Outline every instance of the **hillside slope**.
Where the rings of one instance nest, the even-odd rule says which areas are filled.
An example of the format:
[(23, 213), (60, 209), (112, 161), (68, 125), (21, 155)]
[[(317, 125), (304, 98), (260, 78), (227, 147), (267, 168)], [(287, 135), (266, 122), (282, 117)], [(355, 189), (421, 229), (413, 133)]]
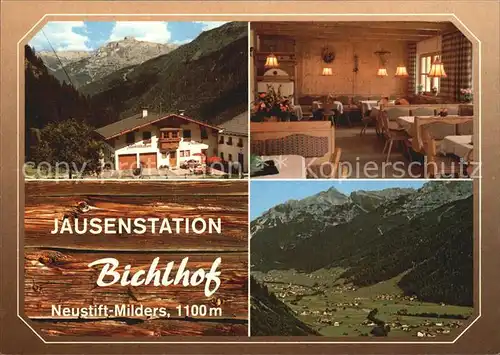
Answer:
[(248, 55), (247, 34), (247, 23), (233, 22), (202, 33), (194, 40), (165, 55), (160, 56), (138, 65), (129, 66), (81, 88), (82, 93), (92, 96), (92, 105), (107, 113), (107, 123), (135, 114), (144, 106), (156, 112), (176, 112), (184, 109), (186, 115), (215, 124), (223, 122), (247, 110), (248, 91), (247, 60)]
[[(343, 204), (334, 206), (322, 214), (337, 219), (338, 224), (315, 223), (307, 213), (302, 213), (289, 222), (276, 226), (255, 227), (265, 215), (253, 223), (254, 233), (251, 240), (252, 262), (254, 269), (262, 271), (294, 269), (309, 272), (323, 268), (340, 267), (346, 270), (342, 277), (357, 286), (368, 286), (394, 277), (407, 271), (399, 286), (408, 294), (416, 294), (424, 300), (446, 302), (463, 305), (472, 304), (472, 260), (473, 232), (472, 219), (473, 210), (471, 182), (452, 182), (432, 182), (413, 192), (394, 196), (370, 210), (360, 207), (356, 202), (358, 196)], [(304, 219), (310, 222), (304, 227)]]
[(269, 335), (280, 336), (303, 335), (301, 336), (312, 335), (319, 335), (317, 332), (295, 317), (292, 310), (282, 302), (276, 298), (274, 294), (268, 292), (267, 288), (259, 283), (253, 278), (251, 278), (251, 332), (253, 336), (264, 336)]
[(25, 153), (26, 159), (32, 159), (32, 146), (38, 142), (37, 130), (41, 129), (50, 123), (62, 122), (71, 118), (76, 118), (81, 121), (91, 121), (92, 116), (90, 109), (90, 103), (87, 99), (71, 86), (65, 83), (61, 83), (51, 74), (49, 69), (45, 66), (43, 61), (32, 48), (27, 45), (25, 47), (25, 59), (24, 61), (25, 77)]

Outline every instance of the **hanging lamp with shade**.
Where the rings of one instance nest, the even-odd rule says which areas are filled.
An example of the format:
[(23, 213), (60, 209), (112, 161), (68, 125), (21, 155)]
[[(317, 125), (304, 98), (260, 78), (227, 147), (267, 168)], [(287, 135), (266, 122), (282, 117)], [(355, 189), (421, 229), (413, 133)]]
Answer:
[(333, 74), (332, 68), (326, 67), (325, 66), (322, 70), (322, 76), (332, 76)]
[(377, 72), (377, 76), (381, 77), (388, 76), (387, 69), (385, 68), (379, 68)]
[(440, 57), (436, 56), (427, 75), (428, 77), (433, 78), (446, 78), (447, 76), (446, 72), (445, 72), (443, 64)]
[(277, 57), (273, 54), (271, 53), (266, 57), (266, 61), (264, 66), (267, 68), (275, 68), (279, 67), (279, 65)]
[(387, 70), (386, 67), (387, 60), (386, 55), (390, 54), (390, 52), (382, 49), (373, 53), (379, 56), (380, 65), (377, 71), (377, 76), (382, 77), (388, 76)]
[(397, 77), (408, 77), (409, 75), (407, 71), (407, 67), (401, 64), (397, 67), (395, 75)]

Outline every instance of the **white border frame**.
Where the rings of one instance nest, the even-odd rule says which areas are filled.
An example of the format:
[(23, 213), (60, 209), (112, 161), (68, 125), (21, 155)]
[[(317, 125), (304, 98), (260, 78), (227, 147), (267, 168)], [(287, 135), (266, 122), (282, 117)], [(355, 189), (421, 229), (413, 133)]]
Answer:
[[(46, 14), (30, 28), (28, 32), (18, 41), (16, 50), (17, 54), (17, 128), (20, 133), (20, 90), (19, 86), (20, 76), (20, 45), (32, 31), (36, 27), (49, 16), (70, 17), (109, 17), (115, 19), (119, 17), (184, 17), (191, 16), (195, 18), (230, 18), (235, 16), (242, 17), (297, 17), (301, 16), (308, 17), (331, 17), (333, 22), (336, 17), (349, 17), (354, 16), (375, 18), (379, 16), (400, 17), (447, 17), (449, 21), (456, 20), (478, 43), (478, 80), (479, 94), (477, 99), (478, 107), (477, 114), (479, 122), (478, 139), (481, 148), (481, 114), (482, 102), (481, 93), (482, 75), (481, 71), (482, 43), (466, 25), (453, 13), (377, 13), (373, 14), (361, 13), (323, 14), (316, 13), (310, 14), (295, 14), (291, 13), (279, 14), (261, 14), (257, 13), (237, 14), (231, 13), (221, 14), (107, 14), (54, 14)], [(17, 223), (17, 277), (16, 282), (17, 290), (17, 316), (29, 328), (46, 344), (309, 344), (313, 345), (332, 344), (444, 344), (455, 344), (469, 328), (481, 318), (482, 312), (481, 248), (482, 244), (481, 235), (481, 181), (483, 177), (479, 176), (479, 193), (478, 200), (479, 210), (478, 237), (479, 241), (478, 274), (479, 288), (478, 292), (479, 314), (453, 341), (323, 341), (209, 341), (47, 341), (31, 327), (31, 326), (20, 314), (19, 293), (20, 277), (20, 225)], [(20, 169), (18, 166), (17, 175), (17, 217), (20, 218)], [(248, 261), (249, 277), (248, 286), (250, 285), (250, 234), (248, 238)], [(251, 331), (250, 324), (251, 306), (249, 301), (248, 308), (248, 336), (250, 339)], [(17, 154), (18, 164), (20, 161), (20, 140), (18, 132), (17, 139)], [(251, 181), (249, 172), (248, 178), (249, 208), (248, 214), (250, 219), (250, 190)], [(102, 181), (136, 181), (136, 179), (98, 179)], [(482, 149), (479, 149), (479, 164), (481, 163)], [(46, 179), (51, 181), (63, 181), (69, 179)], [(220, 181), (220, 179), (205, 179), (202, 181)], [(297, 179), (277, 179), (273, 181), (296, 180)], [(251, 95), (249, 79), (248, 85), (249, 89), (249, 100)], [(250, 287), (248, 287), (248, 297), (250, 302)], [(246, 21), (250, 24), (251, 20), (237, 20), (242, 22)], [(360, 181), (374, 179), (355, 179)], [(332, 179), (314, 179), (332, 181)], [(387, 180), (402, 180), (400, 179), (383, 179)], [(411, 179), (415, 180), (429, 180), (427, 179)], [(36, 179), (41, 182), (45, 179)], [(248, 228), (250, 233), (250, 220)], [(188, 178), (181, 181), (189, 181)], [(250, 70), (248, 74), (250, 80)], [(338, 181), (343, 179), (334, 179)], [(464, 179), (470, 181), (474, 180)]]

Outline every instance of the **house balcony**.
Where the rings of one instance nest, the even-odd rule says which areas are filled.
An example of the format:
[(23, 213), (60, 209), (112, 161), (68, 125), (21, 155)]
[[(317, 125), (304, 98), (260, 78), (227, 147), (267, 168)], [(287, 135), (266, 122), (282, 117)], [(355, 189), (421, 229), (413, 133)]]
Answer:
[(180, 136), (175, 138), (160, 138), (158, 141), (158, 149), (163, 153), (173, 150), (176, 150), (179, 146), (181, 140)]

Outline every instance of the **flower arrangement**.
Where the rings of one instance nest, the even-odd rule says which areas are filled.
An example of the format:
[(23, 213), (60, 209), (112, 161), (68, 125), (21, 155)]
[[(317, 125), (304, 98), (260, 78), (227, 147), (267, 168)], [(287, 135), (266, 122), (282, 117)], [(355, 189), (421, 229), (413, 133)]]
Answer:
[(471, 102), (473, 99), (472, 89), (468, 88), (464, 88), (460, 89), (460, 98), (462, 102)]
[(275, 117), (281, 121), (288, 120), (293, 109), (290, 98), (281, 94), (280, 86), (277, 90), (271, 85), (267, 86), (268, 91), (265, 93), (259, 93), (253, 104), (251, 119), (252, 121), (259, 122), (264, 121), (266, 118)]

